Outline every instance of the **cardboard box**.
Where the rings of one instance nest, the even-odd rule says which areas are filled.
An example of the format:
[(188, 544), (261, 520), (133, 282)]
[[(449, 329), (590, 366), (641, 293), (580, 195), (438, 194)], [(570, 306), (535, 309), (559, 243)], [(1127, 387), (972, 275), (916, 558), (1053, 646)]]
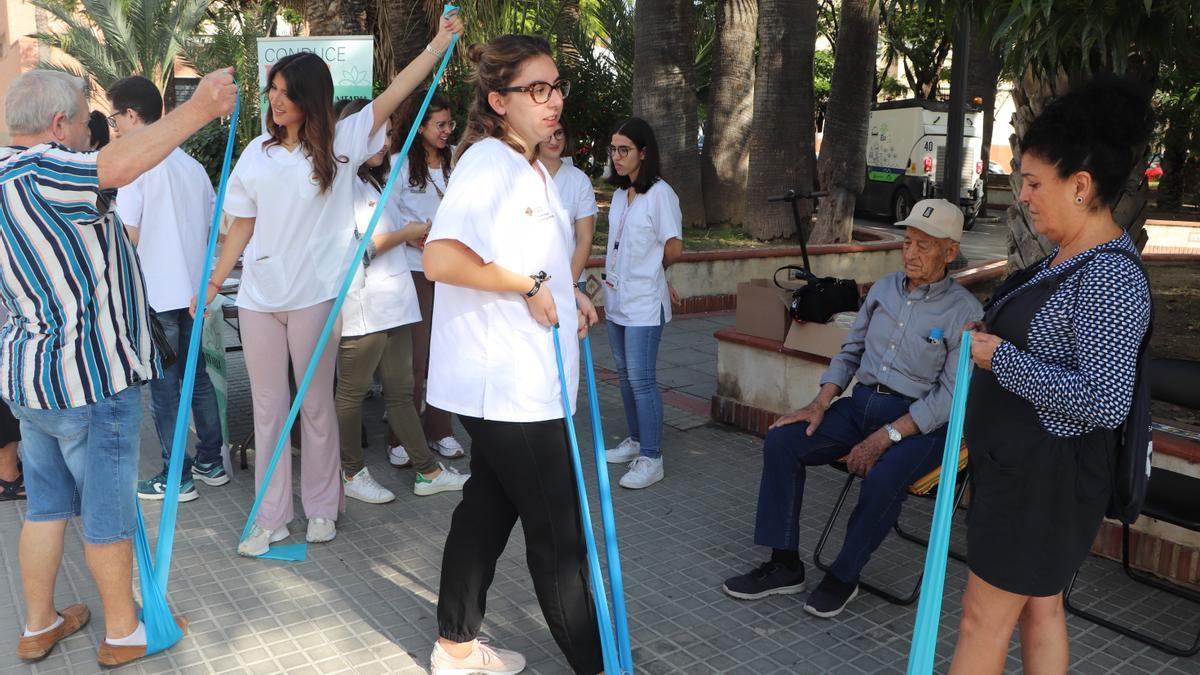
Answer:
[(787, 334), (783, 347), (831, 359), (835, 355), (839, 353), (848, 333), (856, 318), (857, 312), (844, 312), (835, 315), (829, 323), (792, 322)]
[(785, 339), (790, 321), (787, 305), (790, 299), (790, 293), (778, 288), (769, 279), (754, 279), (748, 282), (739, 283), (737, 289), (735, 330), (740, 333), (775, 341), (781, 342)]

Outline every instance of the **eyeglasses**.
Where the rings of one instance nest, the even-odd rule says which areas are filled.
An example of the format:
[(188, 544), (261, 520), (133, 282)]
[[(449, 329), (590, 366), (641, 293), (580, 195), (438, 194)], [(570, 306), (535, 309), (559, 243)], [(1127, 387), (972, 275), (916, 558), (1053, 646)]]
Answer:
[(443, 121), (435, 123), (435, 128), (439, 133), (446, 132), (453, 132), (456, 128), (456, 120), (450, 120), (448, 121)]
[(543, 104), (549, 101), (552, 90), (558, 90), (563, 99), (569, 96), (571, 84), (568, 80), (560, 79), (551, 84), (543, 81), (537, 81), (524, 86), (517, 86), (500, 88), (495, 91), (500, 93), (523, 92), (528, 93), (535, 104)]
[(562, 141), (565, 137), (565, 133), (561, 128), (552, 133), (552, 138), (555, 140)]
[(608, 156), (616, 156), (622, 159), (627, 158), (630, 152), (635, 149), (631, 146), (624, 146), (610, 145), (608, 148)]
[(117, 129), (117, 123), (115, 118), (125, 113), (129, 109), (125, 109), (114, 113), (106, 117), (109, 128), (110, 127), (113, 129)]

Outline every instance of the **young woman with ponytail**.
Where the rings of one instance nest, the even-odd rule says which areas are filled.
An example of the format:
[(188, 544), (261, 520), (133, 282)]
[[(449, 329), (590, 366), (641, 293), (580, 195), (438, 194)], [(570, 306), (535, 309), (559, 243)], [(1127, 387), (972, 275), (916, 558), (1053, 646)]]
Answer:
[(573, 477), (551, 326), (558, 324), (572, 409), (580, 375), (577, 340), (598, 317), (589, 300), (575, 289), (570, 263), (575, 233), (550, 174), (538, 160), (539, 144), (556, 129), (570, 83), (560, 80), (547, 41), (538, 37), (507, 35), (469, 49), (475, 68), (475, 94), (451, 181), (433, 223), (424, 254), (425, 275), (439, 284), (432, 322), (428, 403), (457, 414), (472, 440), (471, 475), (454, 514), (444, 551), (438, 608), (439, 637), (432, 654), (432, 673), (519, 673), (526, 664), (521, 654), (492, 647), (477, 639), (497, 561), (519, 519), (525, 536), (528, 564), (537, 597), (552, 634), (574, 672), (592, 675), (603, 670), (598, 624), (589, 587), (578, 497)]

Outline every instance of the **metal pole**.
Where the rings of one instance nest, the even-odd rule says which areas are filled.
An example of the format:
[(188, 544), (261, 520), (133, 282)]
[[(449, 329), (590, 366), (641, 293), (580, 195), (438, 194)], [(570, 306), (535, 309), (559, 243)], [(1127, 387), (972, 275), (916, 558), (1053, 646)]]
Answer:
[(950, 93), (950, 107), (947, 131), (945, 162), (943, 173), (942, 193), (945, 199), (955, 205), (959, 205), (962, 191), (964, 120), (966, 109), (968, 63), (970, 51), (970, 2), (965, 2), (956, 15)]

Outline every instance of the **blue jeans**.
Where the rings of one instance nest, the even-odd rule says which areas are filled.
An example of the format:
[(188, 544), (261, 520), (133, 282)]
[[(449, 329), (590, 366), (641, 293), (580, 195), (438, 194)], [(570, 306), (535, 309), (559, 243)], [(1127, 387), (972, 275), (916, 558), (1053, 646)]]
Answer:
[[(864, 386), (856, 386), (851, 395), (835, 401), (812, 436), (807, 435), (808, 422), (803, 422), (773, 429), (766, 435), (755, 531), (755, 543), (777, 549), (799, 550), (798, 522), (808, 466), (829, 464), (846, 455), (853, 447), (887, 423), (893, 422), (908, 412), (910, 402), (897, 396), (878, 393)], [(831, 568), (835, 577), (847, 583), (854, 583), (876, 548), (881, 544), (896, 521), (910, 485), (939, 465), (947, 429), (943, 425), (931, 433), (909, 436), (886, 450), (861, 482), (859, 499), (850, 517), (843, 546)]]
[(20, 449), (27, 494), (27, 519), (34, 522), (65, 520), (75, 516), (82, 516), (83, 538), (88, 544), (107, 544), (129, 539), (136, 529), (136, 489), (142, 413), (139, 386), (131, 386), (114, 395), (90, 405), (58, 410), (37, 409), (11, 405), (13, 413), (20, 420), (22, 439)]
[(607, 320), (609, 341), (619, 378), (621, 395), (630, 438), (640, 443), (641, 454), (652, 459), (660, 459), (663, 418), (663, 402), (656, 378), (656, 360), (664, 326), (663, 315), (661, 309), (659, 326), (648, 326), (626, 327)]
[[(182, 385), (183, 374), (192, 327), (192, 318), (186, 308), (156, 313), (168, 340), (176, 349), (178, 356), (175, 363), (164, 371), (164, 377), (150, 381), (150, 406), (161, 447), (165, 471), (169, 461)], [(207, 373), (203, 355), (197, 361), (196, 379), (192, 399), (192, 415), (198, 439), (195, 462), (208, 465), (221, 461), (222, 432), (216, 395)], [(192, 459), (187, 455), (185, 447), (182, 477), (191, 476)]]

